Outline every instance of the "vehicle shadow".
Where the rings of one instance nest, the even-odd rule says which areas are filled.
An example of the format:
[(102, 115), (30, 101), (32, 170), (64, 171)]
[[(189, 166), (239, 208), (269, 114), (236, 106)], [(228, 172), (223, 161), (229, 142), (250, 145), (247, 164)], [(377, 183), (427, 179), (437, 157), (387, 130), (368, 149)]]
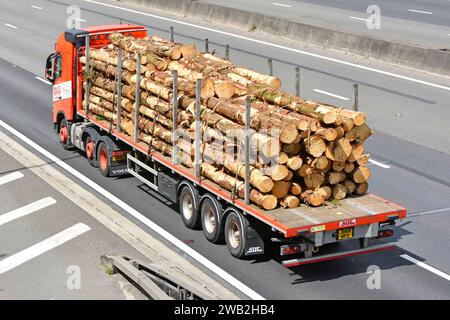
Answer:
[[(337, 279), (351, 275), (368, 273), (369, 267), (374, 268), (374, 266), (382, 270), (388, 270), (407, 265), (414, 264), (400, 256), (406, 253), (420, 261), (425, 260), (397, 246), (394, 249), (342, 258), (334, 260), (325, 261), (302, 265), (288, 268), (293, 279), (291, 285), (320, 281), (325, 281)], [(299, 256), (290, 256), (284, 257), (280, 256), (280, 244), (273, 244), (266, 249), (267, 255), (259, 259), (255, 259), (251, 263), (256, 264), (274, 261), (282, 266), (282, 261), (293, 259), (303, 258), (303, 255)], [(357, 241), (349, 241), (342, 243), (335, 243), (324, 246), (315, 256), (337, 253), (360, 248)], [(387, 243), (396, 245), (401, 238), (412, 233), (402, 228), (394, 228), (394, 236), (384, 241), (380, 240), (371, 245)], [(401, 224), (402, 227), (410, 223), (410, 221)]]

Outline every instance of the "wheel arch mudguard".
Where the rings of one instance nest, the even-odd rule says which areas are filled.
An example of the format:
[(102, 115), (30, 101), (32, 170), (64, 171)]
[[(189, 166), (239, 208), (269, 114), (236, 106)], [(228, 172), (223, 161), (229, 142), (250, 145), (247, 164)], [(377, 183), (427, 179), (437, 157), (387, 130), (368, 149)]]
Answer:
[(190, 181), (184, 180), (178, 184), (177, 193), (177, 203), (179, 203), (179, 198), (181, 191), (184, 187), (188, 187), (190, 189), (194, 196), (194, 204), (195, 210), (198, 210), (200, 206), (200, 198), (199, 193), (197, 189)]
[(239, 218), (243, 227), (243, 233), (245, 240), (245, 244), (244, 253), (246, 257), (259, 255), (263, 255), (265, 252), (265, 248), (266, 226), (259, 221), (251, 217), (245, 215), (238, 209), (234, 207), (228, 207), (223, 213), (223, 219), (225, 220), (229, 213), (235, 212)]
[(202, 204), (206, 199), (210, 199), (216, 208), (218, 214), (218, 218), (219, 222), (223, 228), (224, 224), (222, 222), (224, 221), (223, 217), (224, 209), (223, 211), (223, 206), (217, 198), (213, 195), (209, 193), (206, 193), (200, 197), (199, 203), (199, 207), (200, 209)]

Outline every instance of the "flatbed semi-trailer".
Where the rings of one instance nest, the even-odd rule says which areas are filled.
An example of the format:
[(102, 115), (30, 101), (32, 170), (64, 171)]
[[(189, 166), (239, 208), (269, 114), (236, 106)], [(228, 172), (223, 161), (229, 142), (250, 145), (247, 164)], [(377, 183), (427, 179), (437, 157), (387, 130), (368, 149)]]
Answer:
[[(177, 164), (175, 159), (164, 155), (135, 138), (121, 132), (120, 127), (106, 120), (89, 113), (82, 102), (90, 92), (83, 87), (87, 74), (78, 59), (92, 48), (99, 48), (109, 44), (109, 34), (119, 32), (139, 38), (148, 35), (145, 27), (133, 25), (113, 25), (77, 30), (73, 29), (63, 32), (56, 41), (55, 52), (48, 57), (45, 71), (47, 79), (53, 83), (53, 121), (63, 147), (69, 149), (74, 147), (85, 152), (90, 164), (99, 168), (104, 176), (132, 175), (171, 201), (178, 204), (183, 223), (190, 228), (202, 228), (207, 240), (216, 243), (225, 242), (231, 254), (239, 258), (264, 254), (266, 244), (275, 239), (280, 243), (280, 254), (298, 256), (304, 254), (304, 258), (292, 259), (285, 262), (286, 267), (391, 248), (389, 243), (368, 246), (375, 240), (392, 236), (395, 221), (406, 217), (406, 209), (371, 194), (352, 197), (318, 207), (310, 207), (303, 204), (296, 208), (265, 210), (237, 197), (213, 182), (200, 177), (196, 170)], [(321, 256), (318, 249), (328, 244), (358, 239), (360, 249)], [(174, 119), (176, 119), (176, 101), (174, 101)]]

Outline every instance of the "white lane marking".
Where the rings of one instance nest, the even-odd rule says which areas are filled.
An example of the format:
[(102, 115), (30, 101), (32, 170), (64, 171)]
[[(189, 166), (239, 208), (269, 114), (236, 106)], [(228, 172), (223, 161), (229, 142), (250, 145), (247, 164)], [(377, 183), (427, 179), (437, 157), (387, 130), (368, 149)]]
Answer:
[(432, 15), (433, 13), (433, 12), (418, 10), (412, 9), (408, 9), (409, 12), (411, 12), (425, 14)]
[(450, 281), (450, 275), (447, 274), (437, 269), (418, 260), (406, 254), (403, 254), (399, 256), (433, 273), (445, 279), (446, 280)]
[(73, 19), (81, 22), (88, 22), (86, 20), (79, 18), (75, 18)]
[(291, 5), (284, 4), (280, 3), (272, 3), (272, 5), (284, 7), (291, 7)]
[(201, 264), (252, 299), (257, 300), (265, 300), (265, 298), (218, 266), (178, 239), (174, 236), (123, 201), (84, 175), (80, 172), (76, 170), (60, 159), (28, 138), (24, 135), (0, 119), (0, 126), (11, 133), (57, 165), (87, 185), (137, 219), (152, 230), (177, 247)]
[(450, 207), (446, 207), (448, 208), (443, 208), (431, 210), (425, 211), (409, 214), (408, 214), (407, 218), (409, 218), (419, 216), (432, 214), (437, 213), (446, 212), (450, 212)]
[(15, 171), (15, 172), (1, 176), (0, 179), (0, 186), (4, 184), (8, 183), (21, 178), (25, 176), (20, 172), (19, 171)]
[(49, 85), (52, 85), (52, 83), (47, 80), (42, 78), (38, 76), (37, 76), (34, 78), (40, 81)]
[(369, 159), (368, 161), (373, 164), (386, 169), (390, 168), (390, 166), (380, 162), (376, 161), (372, 159)]
[(172, 22), (197, 28), (245, 40), (260, 44), (301, 54), (349, 66), (377, 73), (396, 78), (444, 90), (450, 91), (450, 87), (445, 86), (421, 80), (385, 71), (378, 69), (356, 64), (345, 61), (316, 54), (297, 49), (292, 48), (263, 41), (215, 29), (201, 26), (177, 20), (155, 15), (121, 7), (92, 0), (83, 0), (86, 2), (92, 3), (125, 11), (163, 20)]
[(17, 253), (4, 259), (0, 261), (0, 275), (32, 259), (48, 251), (53, 249), (78, 236), (90, 230), (90, 227), (82, 223), (79, 223), (53, 236)]
[(47, 197), (40, 200), (36, 201), (24, 206), (9, 212), (0, 215), (0, 226), (1, 226), (9, 222), (27, 215), (40, 210), (56, 203), (56, 200), (51, 197)]
[(335, 94), (325, 91), (318, 89), (313, 89), (313, 91), (326, 95), (339, 99), (344, 100), (348, 100), (350, 99), (336, 94)]
[(43, 8), (38, 6), (32, 5), (31, 4), (31, 8), (37, 9), (38, 10), (42, 10)]
[(5, 26), (15, 29), (19, 28), (15, 26), (8, 23), (6, 23)]
[(367, 18), (363, 18), (351, 16), (350, 16), (347, 18), (358, 20), (366, 21), (367, 23), (368, 19)]

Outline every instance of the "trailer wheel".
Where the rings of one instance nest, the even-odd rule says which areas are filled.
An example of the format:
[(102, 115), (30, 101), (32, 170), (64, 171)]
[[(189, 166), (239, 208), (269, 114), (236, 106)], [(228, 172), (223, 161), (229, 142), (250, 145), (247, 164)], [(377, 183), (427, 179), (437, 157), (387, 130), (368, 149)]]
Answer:
[(226, 219), (225, 226), (225, 239), (228, 249), (233, 256), (237, 258), (244, 258), (245, 241), (246, 241), (244, 233), (244, 227), (238, 213), (232, 210), (228, 215)]
[(88, 161), (91, 166), (96, 167), (95, 158), (95, 143), (90, 135), (87, 135), (86, 140), (85, 138), (85, 143), (86, 157)]
[(185, 226), (191, 229), (198, 229), (201, 223), (200, 220), (200, 216), (198, 212), (197, 206), (198, 200), (196, 195), (194, 191), (190, 187), (186, 185), (182, 189), (179, 196), (179, 209), (182, 220)]
[(61, 144), (65, 150), (69, 150), (70, 148), (70, 126), (66, 119), (62, 119), (59, 125), (58, 133), (59, 139)]
[(108, 175), (109, 177), (110, 160), (109, 153), (105, 143), (104, 142), (100, 142), (98, 146), (97, 153), (98, 164), (99, 170), (103, 176), (107, 177)]
[(223, 243), (224, 238), (223, 233), (223, 227), (220, 221), (220, 213), (221, 209), (219, 204), (211, 198), (207, 197), (202, 201), (201, 210), (201, 220), (203, 232), (205, 236), (210, 242), (215, 243)]

